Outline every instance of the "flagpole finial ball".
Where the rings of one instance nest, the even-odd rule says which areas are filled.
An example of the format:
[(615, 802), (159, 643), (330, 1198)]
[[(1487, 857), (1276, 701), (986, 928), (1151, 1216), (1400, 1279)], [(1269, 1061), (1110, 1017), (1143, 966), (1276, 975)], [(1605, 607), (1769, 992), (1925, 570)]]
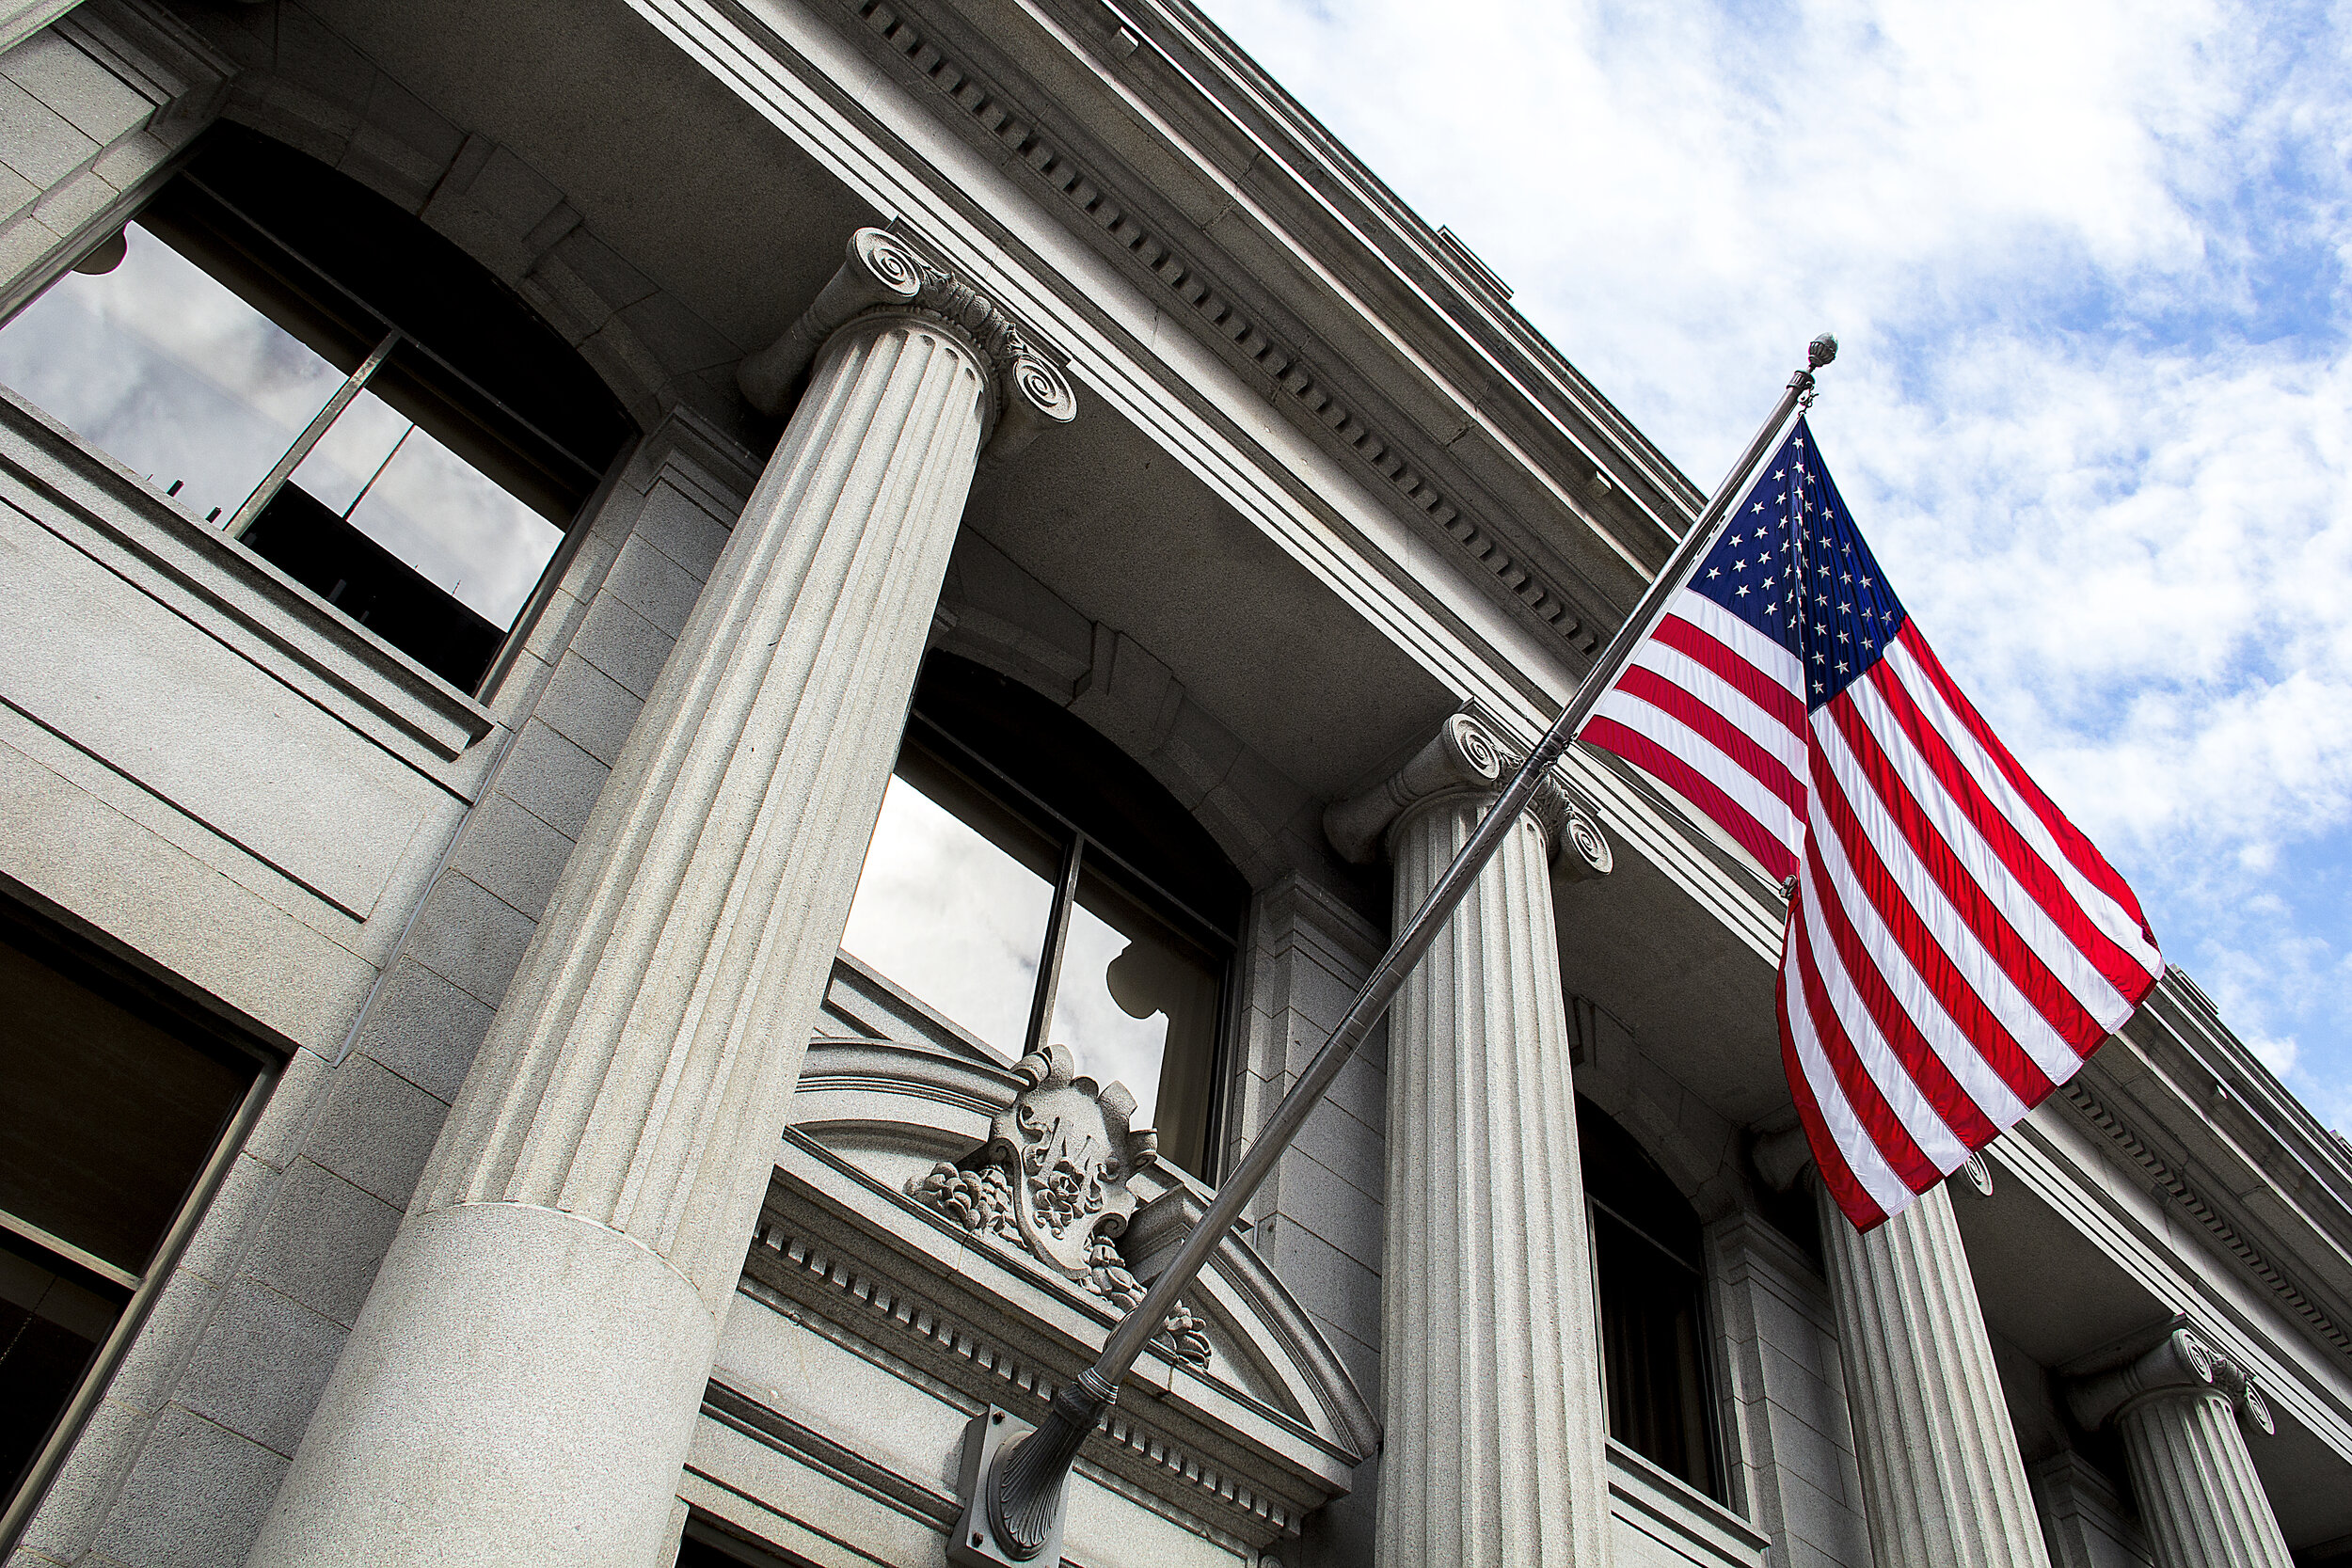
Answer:
[(1837, 341), (1832, 334), (1824, 333), (1818, 336), (1807, 345), (1808, 369), (1818, 370), (1826, 366), (1836, 358), (1838, 349)]

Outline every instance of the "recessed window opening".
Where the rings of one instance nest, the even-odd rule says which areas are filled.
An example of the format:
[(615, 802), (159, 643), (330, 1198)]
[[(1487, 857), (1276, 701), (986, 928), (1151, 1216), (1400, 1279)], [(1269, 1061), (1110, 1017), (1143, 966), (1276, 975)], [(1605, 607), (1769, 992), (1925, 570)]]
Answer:
[(418, 220), (316, 162), (237, 127), (220, 126), (128, 226), (0, 328), (0, 379), (138, 472), (192, 515), (224, 530), (357, 621), (462, 689), (476, 689), (558, 551), (565, 531), (630, 433), (628, 417), (569, 347), (485, 271)]
[(1704, 1259), (1698, 1217), (1663, 1172), (1615, 1122), (1579, 1096), (1579, 1136), (1593, 1242), (1608, 1434), (1709, 1497), (1724, 1501), (1716, 1453)]
[(72, 1436), (68, 1417), (104, 1372), (156, 1290), (201, 1186), (215, 1180), (231, 1130), (248, 1123), (263, 1089), (262, 1059), (188, 1026), (33, 926), (0, 908), (0, 1104), (8, 1108), (0, 1121), (0, 1513), (20, 1520), (32, 1485), (51, 1476)]
[(971, 663), (935, 655), (926, 670), (842, 941), (843, 949), (970, 1034), (1006, 1063), (1051, 1042), (1068, 1045), (1089, 1077), (1123, 1083), (1138, 1101), (1135, 1125), (1159, 1129), (1163, 1157), (1199, 1177), (1209, 1175), (1217, 1045), (1247, 889), (1203, 831), (1134, 763), (1058, 708)]

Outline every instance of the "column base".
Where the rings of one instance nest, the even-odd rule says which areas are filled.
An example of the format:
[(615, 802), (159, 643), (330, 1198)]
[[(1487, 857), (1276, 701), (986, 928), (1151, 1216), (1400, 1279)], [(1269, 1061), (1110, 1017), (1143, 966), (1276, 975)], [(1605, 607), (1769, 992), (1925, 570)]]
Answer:
[[(492, 1568), (637, 1568), (660, 1560), (675, 1490), (716, 1345), (716, 1325), (695, 1289), (662, 1259), (620, 1232), (548, 1208), (475, 1203), (409, 1218), (398, 1233), (248, 1560), (249, 1568), (421, 1568), (427, 1564)], [(578, 1337), (583, 1320), (596, 1324), (593, 1342)]]

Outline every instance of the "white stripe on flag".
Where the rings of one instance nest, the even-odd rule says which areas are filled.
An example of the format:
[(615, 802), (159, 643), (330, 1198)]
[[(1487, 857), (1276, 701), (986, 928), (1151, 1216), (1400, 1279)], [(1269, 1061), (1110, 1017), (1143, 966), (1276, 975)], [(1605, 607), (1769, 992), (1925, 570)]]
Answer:
[(1813, 839), (1842, 910), (1877, 971), (1903, 1010), (1965, 1093), (1996, 1126), (2007, 1127), (2028, 1109), (1946, 1009), (1935, 990), (1922, 976), (1856, 879), (1839, 835), (1823, 828)]
[(1929, 1101), (1882, 1035), (1821, 923), (1820, 902), (1822, 892), (1813, 874), (1813, 863), (1808, 856), (1801, 874), (1804, 883), (1800, 902), (1807, 926), (1810, 945), (1824, 992), (1862, 1066), (1913, 1141), (1935, 1168), (1948, 1173), (1966, 1160), (1969, 1151)]
[(1610, 718), (1660, 745), (1719, 788), (1767, 833), (1797, 852), (1802, 845), (1802, 821), (1787, 803), (1706, 737), (1673, 716), (1628, 692), (1613, 689), (1595, 706), (1595, 716)]
[(1660, 675), (1728, 721), (1732, 727), (1755, 740), (1765, 752), (1782, 762), (1802, 784), (1806, 766), (1803, 733), (1781, 718), (1767, 712), (1711, 669), (1664, 642), (1654, 641), (1643, 644), (1631, 662)]
[[(1899, 640), (1885, 650), (1888, 667), (1999, 812), (2055, 873), (2090, 919), (2152, 977), (2162, 977), (2163, 959), (2129, 911), (2093, 884), (2060, 848), (2033, 805), (2016, 793), (2008, 777), (1966, 725), (1949, 709), (1934, 681), (1923, 672), (1908, 647)], [(2113, 1018), (2093, 1007), (2111, 1032), (2130, 1011)]]
[(1895, 769), (1902, 784), (1960, 862), (1963, 870), (2061, 984), (2096, 1017), (2106, 1017), (2122, 1002), (2115, 988), (2057, 923), (1984, 837), (1949, 792), (1926, 757), (1915, 750), (1882, 694), (1866, 679), (1848, 687), (1845, 695)]
[[(1972, 989), (2053, 1083), (2063, 1082), (2080, 1064), (2075, 1053), (1985, 948), (1896, 826), (1848, 748), (1826, 708), (1814, 716), (1814, 737), (1839, 787), (1839, 794), (1903, 896)], [(1817, 799), (1813, 816), (1815, 832), (1834, 832)]]
[(1671, 613), (1683, 618), (1721, 642), (1802, 703), (1805, 697), (1802, 663), (1794, 653), (1707, 596), (1685, 588), (1674, 603)]
[(1792, 958), (1783, 962), (1780, 981), (1793, 1050), (1836, 1150), (1861, 1186), (1884, 1213), (1895, 1213), (1911, 1201), (1913, 1195), (1860, 1123), (1820, 1046), (1795, 962)]

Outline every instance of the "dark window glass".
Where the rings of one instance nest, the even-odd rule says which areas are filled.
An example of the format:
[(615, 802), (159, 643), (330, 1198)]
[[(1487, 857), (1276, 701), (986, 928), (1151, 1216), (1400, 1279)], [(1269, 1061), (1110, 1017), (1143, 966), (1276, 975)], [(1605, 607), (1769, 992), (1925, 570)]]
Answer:
[(1136, 1125), (1157, 1127), (1168, 1161), (1205, 1178), (1213, 1135), (1217, 1037), (1247, 887), (1204, 832), (1132, 759), (1047, 701), (964, 660), (935, 655), (927, 666), (841, 945), (1009, 1062), (1046, 1042), (1068, 1044), (1089, 1077), (1123, 1083), (1137, 1101)]
[(413, 217), (310, 159), (239, 127), (220, 126), (126, 229), (119, 254), (110, 240), (0, 329), (0, 378), (151, 481), (194, 515), (223, 528), (332, 605), (461, 689), (477, 688), (556, 554), (564, 531), (631, 431), (627, 415), (574, 352), (483, 268)]
[(9, 919), (0, 932), (0, 1504), (12, 1493), (153, 1263), (156, 1252), (252, 1085), (258, 1068), (249, 1058), (185, 1039), (126, 993)]
[(1593, 1236), (1609, 1435), (1711, 1497), (1724, 1499), (1715, 1456), (1701, 1231), (1697, 1216), (1669, 1180), (1617, 1123), (1579, 1097), (1579, 1136)]
[(129, 1301), (130, 1291), (114, 1282), (94, 1276), (11, 1232), (0, 1231), (0, 1506), (6, 1505)]

